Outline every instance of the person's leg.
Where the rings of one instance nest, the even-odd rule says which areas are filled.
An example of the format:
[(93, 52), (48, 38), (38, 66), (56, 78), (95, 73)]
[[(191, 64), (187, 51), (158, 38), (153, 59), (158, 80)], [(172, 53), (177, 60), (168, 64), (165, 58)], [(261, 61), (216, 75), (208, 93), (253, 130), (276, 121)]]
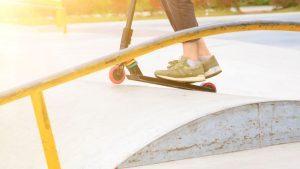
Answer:
[[(175, 32), (176, 31), (199, 26), (198, 25), (198, 23), (196, 19), (195, 12), (193, 4), (190, 0), (161, 0), (163, 7), (165, 10), (171, 24)], [(201, 60), (205, 59), (209, 56), (211, 56), (211, 54), (207, 47), (203, 38), (200, 38), (200, 39), (192, 41), (187, 42), (183, 42), (183, 48), (184, 56), (185, 56), (193, 60), (199, 59)], [(197, 45), (197, 49), (193, 48)], [(196, 58), (195, 55), (199, 55)]]
[[(168, 68), (167, 70), (159, 70), (155, 72), (155, 75), (160, 78), (177, 81), (184, 82), (197, 82), (205, 80), (204, 74), (204, 70), (203, 65), (199, 62), (198, 57), (198, 39), (186, 42), (183, 43), (183, 57), (179, 60), (174, 61), (174, 67), (172, 64), (172, 68)], [(194, 12), (193, 5), (190, 0), (161, 0), (163, 6), (165, 10), (171, 24), (174, 30), (177, 31), (198, 26)]]
[[(191, 82), (204, 81), (206, 77), (210, 77), (219, 73), (209, 71), (207, 71), (211, 69), (211, 65), (215, 66), (217, 63), (214, 57), (212, 57), (203, 39), (197, 39), (189, 41), (183, 43), (183, 58), (178, 61), (173, 61), (169, 63), (171, 64), (168, 68), (168, 70), (161, 70), (154, 72), (157, 77), (173, 80), (185, 82)], [(189, 0), (161, 0), (162, 4), (172, 26), (175, 32), (176, 31), (199, 26), (198, 25), (195, 14), (194, 9), (193, 3)], [(206, 71), (210, 72), (209, 75)], [(211, 61), (215, 63), (211, 64)]]
[(207, 46), (203, 38), (201, 38), (197, 41), (198, 53), (198, 58), (202, 61), (204, 61), (210, 58), (212, 55)]
[(184, 42), (183, 45), (183, 49), (184, 57), (186, 57), (192, 60), (196, 60), (194, 61), (198, 60), (198, 42), (196, 41), (193, 41), (189, 42)]
[[(194, 7), (191, 1), (192, 0), (161, 0), (161, 2), (170, 22), (175, 32), (176, 31), (199, 26), (198, 25), (194, 11)], [(183, 56), (189, 59), (194, 60), (198, 60), (198, 53), (199, 49), (198, 48), (198, 44), (197, 40), (192, 40), (194, 41), (183, 42)]]
[(161, 3), (165, 11), (172, 26), (175, 32), (176, 31), (199, 26), (195, 16), (194, 7), (193, 2), (192, 4), (191, 0), (161, 0)]

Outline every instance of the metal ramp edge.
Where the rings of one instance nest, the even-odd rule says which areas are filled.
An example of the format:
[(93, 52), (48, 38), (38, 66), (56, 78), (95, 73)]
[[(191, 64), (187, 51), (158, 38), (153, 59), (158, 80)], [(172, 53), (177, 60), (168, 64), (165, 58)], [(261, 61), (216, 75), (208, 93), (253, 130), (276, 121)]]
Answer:
[(259, 148), (274, 145), (296, 142), (300, 141), (300, 101), (271, 101), (269, 102), (254, 103), (227, 109), (201, 117), (182, 126), (166, 134), (144, 147), (120, 164), (117, 168), (123, 168), (154, 164), (158, 163), (199, 157), (204, 156), (220, 154)]

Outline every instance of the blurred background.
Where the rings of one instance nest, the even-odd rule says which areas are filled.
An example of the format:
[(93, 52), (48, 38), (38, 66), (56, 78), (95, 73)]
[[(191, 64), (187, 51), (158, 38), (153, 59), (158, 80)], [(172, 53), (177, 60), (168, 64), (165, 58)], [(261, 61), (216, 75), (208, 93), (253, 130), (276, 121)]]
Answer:
[[(7, 23), (30, 25), (38, 25), (53, 24), (56, 22), (59, 15), (66, 16), (67, 23), (71, 23), (115, 21), (124, 20), (127, 8), (131, 0), (0, 0), (0, 22)], [(296, 11), (300, 11), (300, 0), (193, 0), (194, 4), (195, 4), (197, 16), (214, 16), (233, 15), (255, 13), (293, 12)], [(160, 0), (138, 0), (136, 18), (134, 19), (160, 19), (165, 17), (160, 4)]]

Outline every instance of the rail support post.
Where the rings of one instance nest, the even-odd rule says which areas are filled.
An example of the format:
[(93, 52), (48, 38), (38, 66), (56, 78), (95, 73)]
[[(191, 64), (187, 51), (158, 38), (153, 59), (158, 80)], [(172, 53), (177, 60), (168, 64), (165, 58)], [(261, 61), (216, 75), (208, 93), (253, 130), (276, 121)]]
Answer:
[(42, 92), (39, 91), (32, 94), (31, 97), (32, 102), (39, 130), (39, 131), (41, 138), (44, 151), (44, 155), (45, 155), (48, 167), (48, 169), (61, 169), (57, 151), (52, 131), (45, 103), (44, 98)]
[(59, 8), (61, 9), (56, 10), (56, 23), (57, 27), (58, 27), (62, 28), (64, 33), (67, 33), (67, 25), (66, 10), (63, 8)]

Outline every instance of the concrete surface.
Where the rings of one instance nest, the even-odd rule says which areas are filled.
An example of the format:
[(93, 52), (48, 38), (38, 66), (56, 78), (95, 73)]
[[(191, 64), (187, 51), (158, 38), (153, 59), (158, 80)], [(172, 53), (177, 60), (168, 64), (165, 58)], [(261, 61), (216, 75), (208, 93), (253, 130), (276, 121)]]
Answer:
[[(259, 6), (241, 6), (240, 8), (241, 12), (246, 13), (255, 13), (270, 12), (274, 10), (275, 8), (276, 10), (276, 6), (270, 5), (263, 5)], [(231, 9), (230, 10), (234, 12), (238, 12), (237, 11), (235, 7), (231, 7)]]
[[(213, 121), (213, 113), (232, 108), (249, 104), (270, 101), (270, 99), (206, 93), (202, 92), (196, 92), (174, 89), (162, 89), (150, 87), (132, 86), (113, 86), (96, 82), (75, 81), (49, 90), (45, 93), (45, 97), (60, 159), (63, 169), (110, 169), (115, 167), (145, 146), (177, 128), (182, 126), (195, 120), (208, 115), (209, 119)], [(14, 103), (2, 106), (0, 109), (0, 119), (1, 145), (5, 145), (0, 149), (0, 168), (8, 169), (13, 168), (31, 169), (34, 168), (46, 168), (41, 145), (33, 113), (29, 99), (24, 99)], [(298, 118), (299, 112), (291, 112), (283, 117), (289, 117), (291, 113)], [(297, 138), (297, 132), (287, 132)], [(290, 105), (289, 103), (281, 114), (286, 111)], [(274, 126), (274, 132), (277, 125), (272, 123)], [(219, 137), (217, 132), (215, 137)], [(228, 132), (229, 135), (234, 133)]]
[(299, 159), (300, 143), (295, 143), (293, 144), (288, 144), (273, 146), (265, 148), (245, 151), (241, 152), (231, 153), (213, 156), (210, 156), (192, 159), (183, 160), (160, 164), (147, 166), (132, 168), (130, 169), (183, 169), (197, 169), (201, 168), (210, 169), (231, 169), (235, 168), (244, 169), (293, 169), (297, 168), (300, 164)]
[[(112, 85), (107, 78), (108, 70), (91, 75), (72, 82), (46, 91), (46, 100), (59, 153), (63, 168), (94, 169), (107, 169), (114, 168), (142, 148), (164, 135), (169, 133), (175, 129), (207, 115), (240, 106), (244, 106), (254, 103), (271, 102), (281, 100), (300, 100), (300, 72), (300, 34), (289, 32), (271, 32), (259, 31), (255, 32), (228, 34), (210, 37), (206, 39), (209, 47), (218, 58), (224, 71), (221, 75), (210, 80), (218, 85), (219, 94), (213, 94), (165, 88), (141, 83), (126, 81), (124, 85), (118, 86)], [(0, 92), (96, 58), (112, 52), (118, 49), (121, 30), (124, 23), (120, 22), (113, 23), (85, 24), (70, 25), (70, 34), (64, 35), (53, 27), (14, 27), (7, 25), (0, 25)], [(1, 135), (0, 164), (0, 168), (11, 169), (20, 168), (24, 169), (41, 168), (47, 168), (30, 101), (26, 98), (0, 107), (0, 129)], [(167, 62), (178, 57), (182, 51), (180, 45), (175, 45), (147, 55), (138, 60), (145, 74), (152, 75), (154, 70), (165, 67)], [(136, 29), (133, 45), (135, 44), (172, 31), (167, 20), (141, 21), (133, 23)], [(209, 24), (233, 20), (248, 20), (255, 19), (300, 21), (300, 13), (290, 13), (292, 14), (253, 15), (207, 18), (198, 19), (201, 24)], [(299, 144), (293, 144), (294, 149), (290, 159), (290, 166), (297, 167), (296, 157), (300, 155)], [(277, 160), (272, 163), (285, 164), (286, 160)], [(264, 156), (265, 152), (257, 150), (258, 155)], [(279, 148), (273, 151), (286, 153)], [(198, 158), (191, 166), (198, 164)], [(215, 166), (207, 161), (202, 163)], [(288, 105), (281, 112), (288, 110)], [(290, 132), (297, 137), (297, 132)], [(210, 157), (217, 160), (219, 156)], [(247, 152), (243, 157), (247, 160)], [(252, 161), (251, 152), (248, 157)], [(295, 113), (295, 118), (300, 114)]]
[[(295, 95), (295, 93), (300, 93), (299, 82), (299, 74), (300, 34), (295, 32), (282, 32), (278, 31), (274, 32), (254, 31), (252, 32), (227, 34), (206, 38), (208, 45), (212, 52), (217, 56), (224, 71), (220, 76), (209, 80), (217, 84), (220, 93), (239, 95), (286, 99), (299, 99), (299, 95)], [(122, 28), (125, 23), (119, 22), (113, 23), (85, 24), (70, 25), (70, 34), (64, 35), (53, 27), (37, 27), (39, 28), (2, 26), (0, 44), (1, 44), (0, 81), (0, 91), (2, 91), (60, 71), (113, 52), (118, 49)], [(178, 58), (182, 50), (180, 45), (176, 45), (154, 52), (138, 59), (143, 71), (148, 75), (153, 75), (154, 70), (164, 68), (169, 60)], [(140, 21), (134, 23), (135, 32), (133, 42), (134, 45), (157, 36), (173, 32), (167, 20), (159, 20), (154, 22), (150, 21)], [(253, 19), (270, 20), (277, 20), (296, 21), (300, 20), (300, 13), (291, 13), (293, 14), (255, 15), (232, 16), (226, 17), (200, 18), (198, 23), (205, 24), (210, 24), (235, 20), (249, 20)], [(110, 83), (107, 77), (107, 70), (82, 78), (89, 81), (99, 81)], [(148, 86), (148, 84), (127, 82), (124, 84), (135, 84)]]
[(233, 152), (264, 147), (272, 145), (295, 142), (300, 141), (300, 102), (294, 102), (288, 101), (286, 102), (276, 102), (258, 103), (240, 106), (208, 114), (177, 128), (149, 144), (138, 151), (120, 165), (120, 168), (145, 165), (185, 159)]

